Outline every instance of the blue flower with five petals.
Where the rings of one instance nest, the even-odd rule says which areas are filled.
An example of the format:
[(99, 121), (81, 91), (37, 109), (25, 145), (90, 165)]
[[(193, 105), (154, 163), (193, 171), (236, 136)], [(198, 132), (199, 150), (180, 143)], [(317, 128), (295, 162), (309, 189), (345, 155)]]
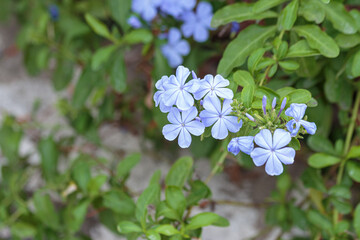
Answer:
[(180, 112), (177, 108), (173, 107), (168, 115), (168, 119), (171, 124), (164, 125), (162, 132), (164, 136), (167, 140), (172, 141), (178, 136), (178, 143), (181, 148), (186, 148), (190, 146), (192, 139), (190, 134), (197, 136), (200, 136), (204, 131), (205, 127), (203, 123), (195, 119), (198, 113), (196, 107), (192, 107), (189, 109), (180, 113)]
[(196, 91), (198, 86), (194, 83), (196, 80), (189, 81), (188, 83), (185, 83), (190, 73), (189, 69), (182, 66), (179, 66), (176, 71), (176, 76), (171, 75), (167, 81), (163, 81), (162, 85), (165, 90), (162, 97), (165, 105), (170, 107), (176, 105), (180, 110), (184, 111), (190, 108), (194, 105), (194, 97), (190, 94)]
[(181, 39), (181, 33), (178, 29), (174, 28), (171, 28), (168, 33), (168, 43), (162, 46), (161, 50), (166, 59), (168, 60), (169, 66), (174, 67), (179, 66), (183, 61), (183, 56), (184, 56), (188, 55), (190, 51), (190, 47), (189, 43), (185, 40)]
[(212, 10), (212, 6), (210, 3), (206, 2), (200, 2), (197, 7), (196, 12), (189, 11), (184, 13), (181, 17), (181, 18), (184, 22), (184, 23), (181, 27), (181, 29), (185, 37), (189, 38), (187, 37), (193, 36), (195, 41), (200, 42), (205, 42), (209, 37), (209, 31), (211, 28), (210, 24), (213, 14)]
[(234, 95), (232, 91), (228, 88), (225, 88), (230, 84), (228, 80), (223, 78), (221, 75), (216, 75), (214, 78), (212, 75), (208, 74), (201, 80), (196, 83), (200, 85), (199, 86), (198, 90), (194, 93), (194, 97), (197, 101), (198, 100), (204, 97), (205, 95), (210, 96), (217, 96), (221, 98), (228, 99), (232, 99)]
[(243, 136), (241, 137), (237, 137), (232, 139), (228, 145), (228, 151), (235, 155), (236, 155), (241, 151), (249, 155), (253, 150), (254, 146), (253, 139), (254, 141), (254, 137), (252, 136)]
[(292, 137), (296, 136), (301, 126), (303, 126), (307, 132), (308, 133), (312, 135), (316, 132), (317, 128), (315, 123), (313, 122), (309, 122), (301, 119), (304, 117), (307, 106), (304, 104), (300, 104), (292, 103), (289, 108), (285, 111), (285, 115), (289, 116), (294, 118), (287, 123), (286, 126)]
[(162, 2), (162, 0), (133, 0), (132, 3), (132, 11), (139, 14), (144, 20), (148, 21), (148, 22), (153, 20), (157, 14), (157, 9), (160, 5)]
[(228, 131), (235, 133), (239, 131), (242, 125), (242, 119), (239, 123), (236, 116), (229, 116), (232, 111), (232, 107), (231, 106), (232, 100), (228, 99), (224, 99), (223, 106), (221, 109), (221, 104), (219, 99), (217, 97), (213, 97), (209, 96), (204, 99), (203, 106), (206, 109), (202, 111), (199, 116), (206, 127), (213, 125), (211, 132), (213, 137), (216, 139), (225, 139), (228, 135)]
[(254, 137), (255, 143), (260, 147), (256, 147), (251, 153), (250, 156), (252, 157), (253, 161), (256, 166), (261, 166), (266, 163), (265, 167), (265, 171), (271, 176), (276, 175), (280, 175), (283, 171), (283, 164), (290, 164), (294, 163), (295, 151), (292, 147), (284, 147), (290, 143), (291, 139), (290, 133), (285, 130), (281, 129), (276, 129), (273, 135), (271, 133), (269, 129), (263, 129)]

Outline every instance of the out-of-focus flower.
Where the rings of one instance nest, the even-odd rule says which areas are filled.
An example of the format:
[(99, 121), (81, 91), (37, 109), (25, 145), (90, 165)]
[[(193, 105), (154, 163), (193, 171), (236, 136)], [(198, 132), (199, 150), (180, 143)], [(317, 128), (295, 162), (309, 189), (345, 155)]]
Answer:
[(168, 81), (163, 81), (163, 87), (165, 91), (162, 96), (165, 105), (170, 107), (175, 105), (182, 111), (188, 110), (190, 108), (194, 105), (194, 97), (190, 94), (197, 90), (193, 80), (185, 83), (190, 73), (189, 69), (182, 66), (179, 66), (176, 71), (176, 76), (172, 75), (170, 76)]
[(181, 17), (181, 18), (184, 22), (184, 23), (181, 27), (181, 29), (185, 37), (188, 37), (193, 36), (195, 41), (199, 42), (203, 42), (207, 40), (209, 37), (209, 31), (211, 28), (210, 24), (213, 15), (212, 8), (211, 4), (207, 2), (200, 2), (198, 5), (195, 13), (191, 11), (184, 12), (184, 13)]
[(190, 47), (189, 43), (185, 40), (181, 39), (181, 33), (178, 29), (174, 28), (169, 29), (168, 38), (168, 43), (162, 46), (161, 50), (163, 54), (167, 59), (170, 66), (173, 67), (179, 66), (183, 61), (183, 56), (187, 55), (190, 51)]
[(171, 124), (164, 125), (162, 132), (164, 136), (167, 140), (172, 141), (178, 136), (178, 143), (181, 148), (186, 148), (190, 146), (192, 139), (190, 133), (196, 136), (200, 136), (203, 133), (205, 128), (203, 123), (195, 119), (198, 113), (196, 107), (192, 107), (189, 109), (180, 113), (180, 112), (177, 108), (173, 107), (168, 115), (168, 119)]
[(50, 16), (53, 21), (57, 21), (59, 18), (59, 9), (57, 5), (53, 4), (51, 5), (50, 5), (48, 9)]
[(198, 82), (199, 86), (198, 90), (195, 92), (194, 96), (196, 100), (198, 100), (202, 98), (206, 95), (207, 96), (217, 96), (221, 98), (228, 99), (232, 99), (234, 95), (232, 91), (228, 88), (225, 88), (230, 84), (228, 80), (223, 78), (221, 75), (216, 75), (214, 78), (212, 75), (208, 74), (203, 79)]
[(209, 97), (204, 98), (203, 107), (206, 109), (202, 111), (199, 116), (206, 127), (213, 125), (211, 132), (213, 137), (216, 139), (225, 139), (228, 135), (228, 131), (235, 133), (239, 131), (242, 125), (242, 119), (239, 123), (236, 116), (230, 116), (232, 109), (231, 104), (233, 100), (225, 99), (223, 103), (223, 107), (221, 109), (221, 104), (219, 98), (215, 97)]
[(276, 129), (273, 135), (273, 137), (269, 129), (263, 129), (254, 137), (255, 143), (260, 147), (256, 147), (251, 153), (250, 156), (252, 157), (253, 161), (256, 166), (261, 166), (266, 163), (265, 167), (265, 171), (271, 176), (276, 175), (280, 175), (283, 171), (283, 164), (290, 164), (294, 163), (295, 151), (292, 147), (284, 147), (290, 143), (291, 139), (290, 133), (285, 130), (281, 129)]
[(253, 139), (254, 141), (254, 137), (252, 136), (244, 136), (240, 137), (237, 137), (232, 139), (228, 145), (228, 151), (236, 155), (241, 151), (249, 155), (253, 150), (254, 146)]
[(136, 16), (132, 15), (132, 16), (128, 18), (127, 23), (131, 26), (136, 29), (142, 27), (142, 23), (141, 22)]
[(157, 9), (160, 5), (162, 1), (163, 0), (133, 0), (132, 3), (132, 11), (139, 14), (143, 19), (149, 22), (150, 21), (154, 19), (157, 14)]
[(167, 106), (165, 105), (163, 97), (166, 90), (166, 89), (164, 86), (165, 83), (169, 81), (169, 77), (167, 76), (163, 76), (161, 79), (156, 82), (155, 86), (158, 90), (154, 95), (155, 107), (160, 106), (160, 108), (161, 112), (166, 113), (170, 111), (172, 107), (171, 106)]
[(235, 34), (235, 33), (239, 32), (240, 28), (240, 24), (237, 22), (232, 22), (231, 25), (231, 33)]
[(160, 7), (161, 11), (176, 18), (179, 18), (184, 12), (192, 10), (195, 6), (196, 2), (196, 0), (163, 0)]
[(316, 132), (317, 128), (315, 123), (313, 122), (309, 122), (301, 119), (304, 117), (307, 106), (304, 104), (300, 104), (292, 103), (289, 108), (285, 111), (285, 115), (289, 116), (294, 118), (287, 123), (286, 126), (288, 130), (291, 134), (292, 137), (296, 136), (301, 126), (302, 125), (308, 133), (312, 135)]

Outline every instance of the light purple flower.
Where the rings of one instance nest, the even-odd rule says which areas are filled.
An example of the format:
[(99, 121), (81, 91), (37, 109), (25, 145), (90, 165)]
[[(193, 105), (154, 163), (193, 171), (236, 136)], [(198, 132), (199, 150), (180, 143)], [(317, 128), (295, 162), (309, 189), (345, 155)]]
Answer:
[(228, 145), (228, 151), (236, 155), (241, 151), (249, 155), (253, 151), (254, 147), (254, 142), (253, 144), (254, 137), (252, 136), (243, 136), (241, 137), (237, 137), (232, 139)]
[(172, 141), (178, 136), (178, 143), (181, 148), (186, 148), (190, 146), (192, 139), (190, 133), (196, 136), (200, 136), (203, 133), (205, 128), (203, 123), (195, 119), (198, 113), (196, 107), (192, 107), (189, 109), (180, 113), (180, 112), (177, 108), (173, 107), (168, 115), (168, 119), (171, 124), (164, 125), (162, 132), (164, 136), (167, 140)]
[(183, 63), (183, 56), (187, 55), (190, 51), (190, 47), (189, 43), (185, 40), (181, 39), (181, 33), (178, 29), (174, 28), (169, 29), (168, 38), (168, 43), (162, 46), (161, 50), (166, 59), (168, 60), (169, 66), (174, 67), (176, 67)]
[(160, 108), (161, 112), (166, 113), (170, 111), (172, 107), (173, 106), (167, 106), (165, 105), (163, 97), (166, 90), (166, 85), (164, 88), (164, 84), (169, 81), (169, 77), (167, 76), (163, 76), (161, 79), (156, 82), (155, 87), (159, 90), (155, 93), (153, 98), (155, 102), (155, 107), (160, 106)]
[(182, 66), (179, 66), (176, 71), (176, 76), (172, 75), (169, 78), (169, 80), (163, 82), (163, 88), (166, 90), (163, 94), (163, 100), (165, 105), (171, 107), (175, 105), (182, 111), (188, 110), (190, 108), (194, 105), (194, 97), (190, 94), (196, 91), (198, 86), (193, 83), (197, 80), (188, 81), (190, 82), (185, 83), (190, 73), (189, 69)]
[(213, 14), (212, 6), (210, 3), (206, 2), (200, 2), (197, 7), (196, 12), (189, 11), (185, 12), (184, 13), (181, 17), (181, 18), (184, 22), (184, 23), (181, 27), (181, 29), (185, 37), (189, 38), (187, 37), (193, 36), (195, 41), (199, 42), (203, 42), (207, 40), (209, 37), (209, 31), (211, 28), (210, 24)]
[(247, 113), (245, 113), (246, 117), (251, 121), (255, 122), (255, 121), (254, 117)]
[(263, 114), (266, 115), (266, 109), (267, 101), (267, 97), (264, 95), (262, 99), (262, 106)]
[(242, 119), (239, 123), (236, 116), (229, 116), (232, 111), (232, 107), (231, 106), (232, 100), (226, 98), (223, 103), (222, 109), (220, 101), (217, 97), (206, 97), (204, 100), (203, 106), (205, 109), (199, 115), (202, 121), (206, 127), (213, 125), (211, 132), (213, 137), (216, 139), (225, 139), (228, 135), (228, 131), (235, 133), (239, 131), (242, 125)]
[(221, 75), (216, 75), (214, 78), (212, 75), (208, 74), (203, 79), (198, 82), (199, 86), (198, 90), (194, 93), (194, 97), (197, 101), (198, 100), (204, 97), (205, 95), (210, 96), (217, 96), (221, 98), (228, 99), (232, 99), (234, 95), (232, 91), (228, 88), (225, 88), (230, 84), (228, 80), (223, 78)]
[(256, 147), (251, 153), (250, 156), (252, 157), (253, 161), (256, 166), (261, 166), (266, 163), (265, 167), (265, 171), (271, 176), (275, 175), (279, 175), (283, 172), (283, 168), (282, 164), (290, 164), (294, 163), (295, 151), (292, 147), (284, 147), (290, 143), (291, 139), (290, 133), (285, 130), (281, 129), (276, 129), (273, 135), (273, 137), (269, 129), (263, 129), (254, 137), (255, 143), (260, 147)]
[(195, 7), (196, 1), (197, 0), (163, 0), (160, 8), (163, 12), (174, 17), (178, 19), (182, 13), (183, 14), (185, 11), (189, 11), (191, 10)]
[(143, 19), (149, 22), (150, 21), (154, 19), (157, 14), (157, 9), (160, 5), (162, 1), (163, 0), (133, 0), (132, 3), (132, 11), (139, 14)]
[(131, 26), (136, 29), (141, 27), (142, 25), (141, 21), (135, 16), (133, 15), (129, 17), (127, 21), (127, 23)]
[(304, 104), (300, 104), (292, 103), (289, 108), (285, 111), (285, 115), (289, 116), (294, 118), (287, 123), (286, 126), (292, 137), (296, 136), (301, 126), (303, 126), (307, 132), (308, 133), (312, 135), (316, 132), (317, 128), (315, 123), (313, 122), (309, 122), (301, 119), (304, 117), (307, 106)]
[(272, 103), (272, 110), (275, 109), (276, 105), (276, 99), (277, 101), (276, 97), (274, 97)]

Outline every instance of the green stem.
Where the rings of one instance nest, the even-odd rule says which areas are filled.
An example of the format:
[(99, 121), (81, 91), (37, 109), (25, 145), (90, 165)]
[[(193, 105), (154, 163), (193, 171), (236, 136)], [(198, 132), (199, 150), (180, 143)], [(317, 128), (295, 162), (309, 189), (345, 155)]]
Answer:
[(208, 183), (217, 172), (223, 164), (223, 162), (224, 162), (227, 155), (228, 154), (226, 150), (225, 150), (220, 157), (218, 161), (212, 170), (212, 171), (205, 181), (206, 185)]
[(265, 73), (259, 84), (259, 86), (262, 86), (263, 83), (266, 78), (266, 75), (267, 77), (269, 70), (270, 72), (270, 68), (273, 66), (271, 65), (266, 68)]

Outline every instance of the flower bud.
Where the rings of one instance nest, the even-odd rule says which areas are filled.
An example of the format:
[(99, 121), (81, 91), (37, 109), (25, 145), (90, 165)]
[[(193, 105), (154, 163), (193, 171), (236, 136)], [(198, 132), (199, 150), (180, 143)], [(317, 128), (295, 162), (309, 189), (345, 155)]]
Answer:
[(264, 115), (266, 115), (266, 108), (267, 102), (267, 98), (264, 94), (262, 101), (262, 107)]

